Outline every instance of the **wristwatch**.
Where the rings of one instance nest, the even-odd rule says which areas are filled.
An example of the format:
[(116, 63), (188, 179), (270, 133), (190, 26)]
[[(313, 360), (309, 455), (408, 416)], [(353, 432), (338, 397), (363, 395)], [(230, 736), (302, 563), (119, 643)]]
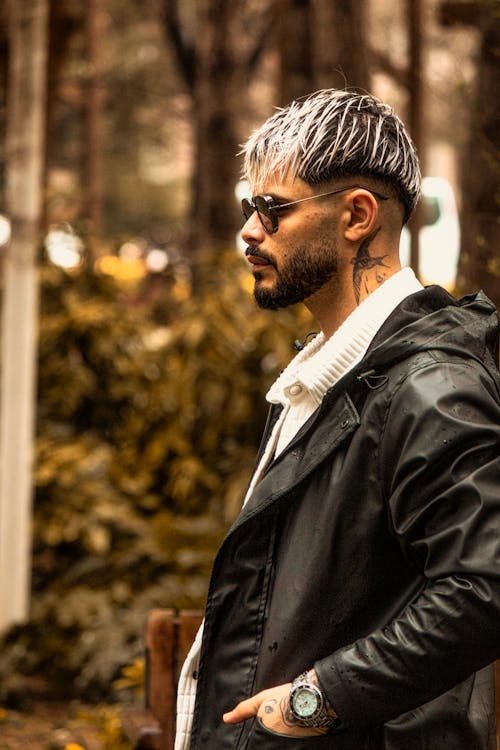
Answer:
[(304, 673), (295, 678), (291, 686), (289, 698), (290, 711), (300, 725), (305, 727), (326, 728), (332, 729), (338, 727), (341, 723), (337, 717), (331, 715), (328, 711), (326, 698), (320, 688), (308, 677), (308, 672)]

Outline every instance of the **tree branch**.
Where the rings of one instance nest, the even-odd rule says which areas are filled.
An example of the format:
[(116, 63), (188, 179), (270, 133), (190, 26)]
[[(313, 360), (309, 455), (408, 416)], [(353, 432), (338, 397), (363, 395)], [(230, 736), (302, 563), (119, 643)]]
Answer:
[(373, 49), (368, 52), (373, 66), (389, 76), (398, 84), (407, 89), (409, 88), (409, 76), (408, 71), (395, 65), (385, 53)]
[(248, 52), (244, 66), (250, 75), (253, 73), (266, 47), (271, 30), (272, 20), (272, 7), (268, 7), (263, 13), (263, 17), (260, 32), (255, 34), (255, 43)]
[(195, 85), (196, 73), (196, 51), (194, 46), (187, 43), (183, 37), (182, 32), (181, 23), (179, 17), (177, 0), (164, 0), (163, 5), (163, 22), (167, 40), (172, 46), (179, 66), (180, 72), (189, 90), (193, 91)]

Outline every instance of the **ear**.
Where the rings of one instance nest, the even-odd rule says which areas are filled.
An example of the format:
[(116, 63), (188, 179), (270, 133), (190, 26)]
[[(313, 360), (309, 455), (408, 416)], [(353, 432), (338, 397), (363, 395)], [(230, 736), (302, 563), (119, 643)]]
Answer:
[(344, 236), (346, 240), (357, 243), (373, 232), (376, 228), (379, 216), (379, 205), (374, 195), (370, 192), (362, 188), (356, 188), (346, 197), (346, 208), (348, 212), (344, 229)]

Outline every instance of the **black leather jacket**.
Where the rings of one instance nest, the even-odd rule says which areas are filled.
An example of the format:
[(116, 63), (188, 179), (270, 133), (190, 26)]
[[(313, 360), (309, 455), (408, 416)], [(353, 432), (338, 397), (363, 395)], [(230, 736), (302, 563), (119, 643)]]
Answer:
[[(482, 294), (456, 302), (440, 288), (431, 287), (404, 300), (383, 326), (361, 363), (328, 392), (318, 410), (270, 466), (222, 544), (215, 561), (207, 605), (191, 750), (273, 750), (278, 748), (356, 750), (491, 750), (496, 746), (491, 663), (500, 653), (500, 381), (495, 362), (499, 323), (493, 306)], [(256, 722), (227, 726), (222, 723), (222, 713), (261, 689), (287, 682), (312, 665), (345, 730), (319, 738), (291, 739), (269, 732)], [(276, 414), (272, 411), (264, 443)]]

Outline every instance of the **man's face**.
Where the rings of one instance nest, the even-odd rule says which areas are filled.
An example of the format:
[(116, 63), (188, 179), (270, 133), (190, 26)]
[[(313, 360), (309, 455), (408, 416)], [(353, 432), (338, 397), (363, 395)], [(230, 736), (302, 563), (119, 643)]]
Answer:
[[(273, 234), (266, 233), (255, 211), (242, 228), (241, 235), (247, 245), (246, 255), (251, 264), (255, 281), (254, 296), (259, 306), (268, 309), (279, 309), (308, 299), (337, 276), (338, 268), (338, 257), (335, 224), (332, 218), (333, 202), (327, 198), (300, 203), (278, 212), (279, 222), (278, 231)], [(293, 181), (286, 179), (278, 183), (274, 181), (263, 186), (259, 194), (271, 196), (278, 205), (308, 197), (319, 192), (298, 178)]]

